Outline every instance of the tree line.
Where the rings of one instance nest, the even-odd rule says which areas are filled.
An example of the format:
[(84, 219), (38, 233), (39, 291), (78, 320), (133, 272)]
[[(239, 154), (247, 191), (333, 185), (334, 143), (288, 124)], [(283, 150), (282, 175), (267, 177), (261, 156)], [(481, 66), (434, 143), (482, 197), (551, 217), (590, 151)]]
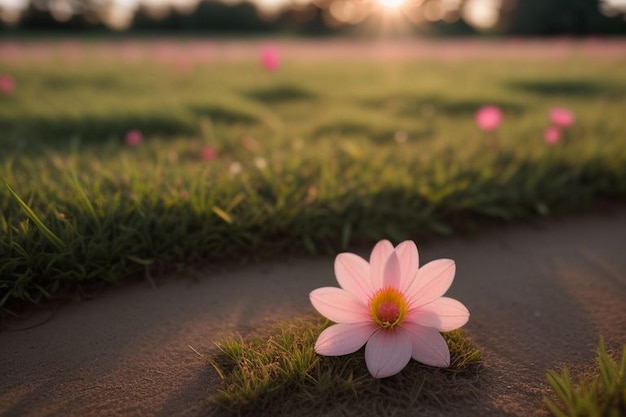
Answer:
[[(255, 4), (248, 1), (232, 4), (223, 3), (218, 0), (201, 0), (191, 12), (182, 12), (173, 6), (156, 16), (152, 10), (142, 4), (135, 10), (125, 30), (133, 32), (162, 31), (185, 33), (253, 33), (257, 34), (290, 33), (304, 35), (325, 35), (352, 30), (351, 26), (333, 20), (328, 7), (332, 0), (285, 8), (269, 18), (261, 13)], [(613, 35), (626, 33), (626, 19), (623, 13), (617, 12), (608, 15), (602, 12), (601, 0), (503, 0), (498, 22), (490, 32), (499, 34), (525, 36), (576, 35)], [(111, 0), (66, 0), (73, 13), (60, 20), (48, 7), (52, 0), (31, 0), (18, 22), (2, 23), (4, 31), (58, 30), (63, 31), (109, 31), (106, 21), (98, 16), (111, 5)], [(461, 18), (451, 22), (430, 22), (414, 27), (414, 32), (449, 35), (462, 35), (475, 34), (476, 30)], [(428, 3), (443, 0), (424, 0), (421, 4), (423, 8)], [(461, 0), (460, 8), (465, 7), (467, 0)]]

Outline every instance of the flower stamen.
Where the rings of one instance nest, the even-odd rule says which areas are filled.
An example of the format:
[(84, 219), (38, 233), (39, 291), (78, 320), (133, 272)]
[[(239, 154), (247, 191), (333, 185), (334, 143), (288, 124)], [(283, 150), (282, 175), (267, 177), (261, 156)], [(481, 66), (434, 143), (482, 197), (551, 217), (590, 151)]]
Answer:
[(387, 329), (393, 328), (400, 324), (404, 319), (408, 311), (408, 304), (402, 293), (394, 288), (383, 288), (374, 294), (370, 302), (369, 307), (371, 315), (375, 323), (381, 327)]

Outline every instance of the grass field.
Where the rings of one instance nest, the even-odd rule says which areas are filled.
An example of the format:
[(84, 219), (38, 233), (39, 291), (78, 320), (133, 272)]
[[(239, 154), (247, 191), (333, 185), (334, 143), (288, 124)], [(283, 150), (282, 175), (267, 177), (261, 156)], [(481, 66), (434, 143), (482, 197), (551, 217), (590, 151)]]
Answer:
[[(129, 279), (138, 278), (192, 264), (275, 257), (283, 253), (331, 253), (387, 237), (394, 241), (478, 230), (486, 224), (519, 219), (592, 204), (602, 198), (626, 196), (626, 88), (625, 59), (591, 58), (574, 53), (553, 59), (544, 57), (437, 59), (383, 59), (370, 56), (333, 59), (283, 55), (281, 69), (272, 73), (260, 69), (255, 52), (225, 59), (199, 60), (202, 51), (190, 51), (191, 59), (181, 61), (175, 44), (148, 45), (158, 52), (152, 56), (137, 54), (143, 47), (140, 42), (133, 49), (109, 47), (105, 56), (90, 53), (90, 43), (73, 42), (57, 53), (7, 54), (21, 50), (19, 43), (0, 56), (0, 73), (13, 76), (17, 88), (10, 94), (0, 94), (0, 174), (4, 183), (0, 189), (0, 307), (5, 309)], [(548, 110), (553, 106), (571, 109), (577, 118), (559, 145), (544, 144), (542, 131), (549, 126)], [(480, 131), (473, 121), (474, 112), (485, 103), (499, 106), (505, 111), (502, 126), (493, 134)], [(131, 129), (141, 130), (144, 140), (137, 146), (127, 146), (123, 137)], [(203, 157), (202, 149), (208, 147), (216, 154)]]

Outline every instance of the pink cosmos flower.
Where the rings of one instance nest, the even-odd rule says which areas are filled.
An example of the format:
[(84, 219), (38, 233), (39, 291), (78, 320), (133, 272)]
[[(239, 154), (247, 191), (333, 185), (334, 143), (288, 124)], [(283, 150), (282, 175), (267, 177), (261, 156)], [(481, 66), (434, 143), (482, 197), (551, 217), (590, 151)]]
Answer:
[(561, 127), (566, 128), (572, 125), (574, 121), (574, 117), (573, 113), (569, 110), (564, 108), (551, 108), (550, 111), (550, 118), (553, 123), (557, 126)]
[(4, 93), (5, 94), (11, 94), (14, 92), (15, 88), (15, 83), (12, 77), (8, 75), (0, 75), (0, 92)]
[(544, 140), (547, 144), (554, 145), (558, 144), (561, 141), (562, 137), (562, 133), (559, 127), (555, 126), (549, 126), (544, 132)]
[(450, 365), (449, 348), (440, 332), (454, 330), (464, 325), (469, 320), (469, 310), (457, 300), (443, 296), (452, 283), (455, 273), (455, 262), (448, 259), (435, 260), (419, 268), (419, 259), (417, 247), (413, 241), (405, 241), (395, 247), (385, 239), (376, 244), (371, 254), (369, 262), (352, 253), (340, 253), (335, 260), (335, 275), (341, 288), (327, 287), (316, 289), (310, 293), (310, 300), (316, 310), (335, 323), (320, 334), (315, 345), (315, 352), (327, 356), (339, 356), (355, 352), (365, 345), (365, 359), (368, 370), (376, 378), (384, 378), (400, 372), (412, 358), (429, 366), (446, 367)]
[(475, 121), (477, 125), (481, 130), (486, 131), (492, 131), (498, 128), (501, 123), (502, 119), (502, 110), (495, 106), (482, 106), (475, 114)]
[(216, 159), (217, 157), (217, 152), (215, 148), (210, 146), (206, 146), (202, 148), (201, 152), (201, 156), (204, 161), (211, 161)]
[(280, 56), (278, 48), (274, 46), (266, 46), (261, 49), (260, 59), (262, 67), (267, 70), (271, 72), (275, 71), (278, 69), (280, 62)]
[(127, 145), (132, 146), (137, 146), (142, 141), (143, 137), (142, 133), (138, 130), (137, 129), (133, 129), (133, 130), (128, 131), (125, 138)]

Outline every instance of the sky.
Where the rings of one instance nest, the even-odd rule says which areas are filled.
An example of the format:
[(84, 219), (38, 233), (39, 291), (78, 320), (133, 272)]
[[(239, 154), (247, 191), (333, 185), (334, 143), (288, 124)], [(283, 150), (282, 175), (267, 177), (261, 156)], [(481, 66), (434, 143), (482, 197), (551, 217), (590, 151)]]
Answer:
[[(116, 6), (111, 12), (107, 20), (118, 23), (120, 28), (124, 28), (124, 23), (129, 21), (135, 8), (140, 2), (153, 7), (173, 5), (182, 11), (188, 10), (192, 11), (194, 6), (200, 0), (113, 0)], [(494, 24), (498, 16), (498, 8), (502, 0), (468, 0), (464, 14), (465, 19), (474, 26), (488, 28)], [(28, 5), (28, 0), (0, 0), (1, 19), (8, 21), (19, 19), (19, 12)], [(282, 6), (299, 2), (306, 3), (311, 0), (251, 0), (268, 12), (279, 10)], [(626, 0), (602, 0), (602, 11), (608, 15), (626, 11)], [(52, 13), (60, 20), (71, 17), (67, 9), (63, 7), (63, 0), (51, 0), (57, 3), (57, 9)], [(372, 0), (382, 6), (391, 9), (401, 6), (406, 0)], [(459, 4), (459, 0), (440, 0), (445, 8), (452, 8)], [(240, 0), (222, 0), (235, 3)]]

